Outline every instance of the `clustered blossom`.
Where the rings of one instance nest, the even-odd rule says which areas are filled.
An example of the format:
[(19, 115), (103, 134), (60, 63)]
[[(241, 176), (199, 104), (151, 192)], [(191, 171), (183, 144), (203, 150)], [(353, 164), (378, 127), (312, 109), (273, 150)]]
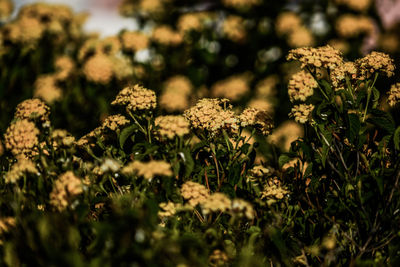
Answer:
[(294, 118), (296, 122), (304, 124), (310, 120), (312, 112), (314, 108), (314, 105), (310, 104), (301, 104), (299, 105), (294, 105), (289, 115)]
[(159, 204), (160, 209), (158, 213), (158, 216), (162, 219), (173, 216), (178, 212), (180, 211), (191, 210), (192, 208), (192, 207), (185, 205), (179, 204), (181, 203), (175, 203), (170, 201), (168, 202), (163, 202)]
[(57, 129), (53, 131), (51, 135), (51, 140), (53, 140), (53, 146), (56, 150), (59, 146), (64, 146), (68, 147), (72, 145), (75, 141), (75, 138), (65, 130), (61, 129)]
[(75, 63), (74, 62), (70, 57), (66, 56), (60, 56), (55, 60), (54, 67), (56, 68), (56, 72), (55, 76), (57, 80), (64, 80), (68, 78), (71, 74), (73, 71), (75, 67)]
[(322, 47), (314, 48), (310, 47), (300, 48), (290, 50), (286, 60), (296, 60), (302, 63), (301, 67), (321, 68), (321, 67), (329, 69), (333, 69), (342, 64), (343, 60), (341, 52), (327, 45)]
[(311, 74), (303, 70), (293, 75), (289, 82), (288, 88), (288, 92), (289, 96), (291, 102), (298, 101), (306, 101), (307, 98), (313, 95), (314, 91), (314, 90), (318, 85), (317, 81), (315, 80)]
[(53, 186), (52, 192), (50, 194), (50, 204), (54, 207), (59, 211), (65, 210), (74, 198), (83, 192), (83, 185), (81, 179), (75, 176), (75, 175), (72, 171), (68, 171), (60, 176), (55, 182)]
[(182, 186), (180, 191), (183, 198), (187, 201), (188, 201), (189, 206), (194, 207), (199, 204), (203, 203), (207, 200), (209, 196), (209, 192), (206, 187), (198, 183), (197, 183), (190, 181), (186, 181)]
[(219, 211), (220, 212), (226, 212), (230, 210), (231, 208), (232, 202), (225, 194), (217, 192), (210, 195), (205, 201), (201, 203), (202, 210), (204, 214), (208, 214), (210, 213)]
[(354, 62), (345, 62), (337, 67), (337, 68), (333, 69), (330, 75), (330, 77), (332, 84), (336, 91), (337, 90), (344, 89), (344, 87), (345, 81), (347, 76), (351, 81), (356, 79), (358, 71), (357, 67)]
[(234, 8), (239, 9), (243, 9), (258, 5), (260, 2), (260, 0), (222, 0), (222, 2), (225, 6)]
[(209, 132), (213, 135), (219, 133), (223, 129), (229, 130), (234, 132), (238, 130), (239, 126), (238, 124), (239, 120), (231, 109), (222, 107), (221, 104), (226, 105), (227, 99), (222, 99), (224, 100), (219, 99), (203, 98), (193, 107), (189, 109), (184, 112), (184, 116), (190, 121), (192, 127), (196, 129), (205, 130)]
[(292, 142), (302, 137), (304, 133), (302, 127), (297, 123), (293, 121), (286, 121), (276, 128), (270, 136), (268, 136), (268, 141), (272, 144), (279, 146), (283, 151), (289, 151)]
[(45, 101), (46, 103), (51, 104), (55, 102), (55, 101), (59, 101), (62, 97), (62, 89), (57, 86), (57, 81), (55, 76), (53, 75), (46, 75), (48, 74), (39, 76), (35, 82), (33, 96), (41, 99)]
[(270, 134), (273, 127), (273, 122), (271, 117), (265, 111), (254, 108), (246, 108), (239, 117), (241, 127), (253, 126), (254, 127), (261, 132), (261, 134), (265, 135), (269, 135)]
[(182, 116), (180, 115), (172, 116), (174, 115), (170, 115), (166, 116), (160, 116), (155, 119), (155, 126), (158, 126), (157, 131), (160, 136), (165, 138), (172, 139), (176, 136), (182, 137), (190, 132), (190, 126), (189, 122)]
[(113, 70), (113, 63), (109, 56), (102, 54), (97, 54), (87, 60), (83, 67), (83, 72), (87, 79), (90, 81), (101, 84), (106, 84), (110, 82), (112, 78), (114, 73)]
[(153, 30), (152, 36), (152, 40), (163, 45), (170, 46), (176, 46), (182, 43), (183, 39), (182, 33), (176, 32), (170, 27), (166, 25), (162, 25), (157, 27)]
[(148, 48), (149, 44), (149, 37), (143, 33), (139, 32), (131, 32), (127, 31), (123, 33), (122, 34), (121, 38), (122, 40), (122, 44), (125, 50), (129, 51), (134, 52)]
[(198, 12), (194, 13), (186, 13), (180, 16), (177, 23), (177, 28), (178, 28), (180, 32), (184, 33), (192, 31), (200, 31), (203, 29), (204, 23), (205, 20), (210, 17), (210, 14), (203, 12)]
[(4, 136), (5, 140), (5, 145), (7, 149), (11, 151), (14, 156), (19, 157), (30, 157), (37, 154), (37, 147), (39, 143), (38, 136), (40, 131), (36, 128), (34, 123), (29, 121), (25, 119), (26, 120), (19, 120), (9, 126)]
[(370, 0), (336, 0), (336, 3), (340, 4), (345, 5), (350, 8), (356, 11), (363, 11), (367, 10), (370, 6), (372, 1)]
[(120, 91), (115, 100), (110, 104), (115, 105), (122, 105), (126, 106), (127, 110), (132, 111), (143, 111), (153, 109), (156, 107), (156, 96), (154, 91), (145, 88), (139, 85), (135, 85), (133, 86), (127, 87)]
[(216, 82), (211, 89), (212, 91), (213, 96), (226, 98), (233, 101), (237, 101), (238, 100), (245, 94), (250, 90), (246, 77), (238, 75), (234, 76), (232, 76), (226, 79)]
[(235, 42), (241, 42), (245, 40), (247, 33), (246, 35), (246, 30), (244, 24), (244, 20), (242, 17), (234, 15), (230, 15), (224, 20), (223, 27), (223, 32), (227, 38)]
[(0, 3), (0, 22), (1, 20), (5, 20), (10, 16), (11, 16), (14, 6), (13, 7), (13, 2), (10, 0), (1, 0)]
[(275, 24), (278, 35), (282, 35), (287, 37), (288, 44), (292, 47), (298, 47), (311, 46), (314, 42), (314, 38), (311, 32), (308, 28), (304, 26), (302, 21), (300, 17), (296, 13), (290, 12), (284, 12), (279, 15), (277, 19)]
[(160, 106), (168, 112), (182, 111), (189, 107), (189, 99), (191, 92), (192, 94), (193, 86), (190, 80), (186, 77), (181, 75), (177, 75), (170, 78), (165, 82), (164, 81), (163, 91), (160, 97)]
[(104, 130), (104, 129), (108, 129), (112, 131), (115, 131), (130, 122), (125, 116), (118, 114), (116, 115), (112, 115), (107, 117), (102, 124), (101, 128)]
[(400, 98), (400, 83), (397, 83), (392, 85), (389, 92), (388, 93), (388, 104), (392, 107), (393, 107), (399, 102)]
[(34, 174), (38, 173), (38, 171), (34, 164), (31, 160), (22, 158), (12, 165), (10, 170), (6, 173), (4, 177), (6, 183), (15, 183), (25, 174), (29, 173)]
[(361, 77), (369, 78), (373, 73), (377, 72), (382, 73), (389, 77), (393, 76), (394, 74), (395, 67), (393, 59), (390, 58), (390, 56), (384, 53), (374, 51), (362, 58), (355, 61), (355, 63), (360, 73)]
[(36, 119), (42, 122), (48, 121), (50, 113), (50, 108), (43, 102), (39, 99), (29, 99), (22, 102), (17, 105), (16, 110), (14, 117), (22, 120), (25, 119), (32, 120), (36, 120)]
[(275, 180), (275, 181), (270, 180), (264, 185), (264, 189), (261, 194), (261, 199), (268, 199), (269, 204), (270, 203), (274, 203), (276, 200), (280, 200), (284, 198), (284, 196), (288, 194), (289, 192), (285, 187), (281, 186), (279, 180)]
[(159, 176), (171, 176), (173, 175), (170, 164), (162, 160), (151, 160), (153, 161), (146, 162), (134, 161), (128, 164), (122, 169), (122, 173), (129, 175), (130, 174), (135, 174), (148, 180), (152, 180), (154, 177)]
[(337, 19), (336, 25), (336, 29), (339, 35), (346, 38), (356, 37), (361, 34), (365, 34), (369, 35), (373, 33), (374, 29), (374, 24), (373, 20), (369, 17), (361, 15), (357, 16), (358, 15), (347, 14), (343, 15)]

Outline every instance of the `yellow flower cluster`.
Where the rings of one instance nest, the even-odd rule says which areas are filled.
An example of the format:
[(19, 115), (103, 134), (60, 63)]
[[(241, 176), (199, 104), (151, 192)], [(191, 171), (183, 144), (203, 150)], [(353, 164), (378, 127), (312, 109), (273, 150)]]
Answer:
[(158, 128), (157, 129), (158, 134), (163, 138), (174, 139), (176, 135), (177, 136), (181, 137), (189, 133), (190, 131), (190, 126), (189, 122), (182, 116), (180, 115), (172, 116), (174, 115), (169, 115), (167, 116), (160, 116), (155, 119), (155, 124)]
[(130, 86), (123, 89), (119, 92), (115, 100), (110, 104), (115, 105), (122, 105), (126, 106), (127, 110), (132, 111), (143, 111), (153, 109), (156, 107), (156, 96), (154, 91), (145, 88), (139, 85), (133, 85), (135, 86)]
[(314, 48), (311, 47), (294, 49), (289, 51), (287, 58), (287, 60), (296, 60), (302, 63), (301, 67), (304, 68), (304, 67), (319, 68), (321, 67), (329, 69), (333, 69), (342, 64), (343, 60), (341, 52), (327, 45), (322, 47)]
[(34, 123), (27, 120), (19, 120), (14, 123), (10, 125), (6, 131), (4, 138), (5, 138), (5, 145), (8, 150), (11, 150), (12, 154), (17, 158), (22, 157), (31, 157), (37, 153), (37, 146), (39, 143), (38, 136), (40, 131), (36, 128)]
[(256, 94), (261, 97), (271, 97), (276, 95), (276, 87), (279, 82), (279, 77), (276, 75), (271, 75), (259, 81), (256, 85)]
[(55, 102), (60, 100), (62, 96), (62, 89), (57, 86), (56, 83), (57, 81), (55, 76), (51, 75), (42, 75), (37, 78), (37, 79), (34, 85), (34, 91), (33, 93), (34, 97), (37, 97), (45, 101), (46, 103), (51, 104)]
[(130, 122), (125, 116), (118, 114), (116, 115), (112, 115), (107, 117), (102, 124), (101, 129), (102, 127), (102, 130), (108, 129), (112, 131), (115, 131)]
[(389, 77), (393, 76), (394, 74), (395, 67), (393, 59), (390, 58), (390, 56), (384, 53), (374, 51), (360, 59), (356, 60), (356, 65), (359, 71), (362, 78), (369, 78), (373, 73), (377, 72), (382, 73)]
[(183, 39), (183, 37), (181, 33), (175, 31), (170, 27), (166, 25), (160, 25), (162, 26), (158, 26), (153, 30), (152, 37), (151, 37), (153, 41), (166, 46), (176, 46), (182, 43)]
[[(15, 227), (16, 223), (16, 222), (15, 218), (11, 217), (0, 217), (0, 246), (4, 245), (3, 244), (3, 240), (2, 235), (3, 235), (8, 232), (9, 232)], [(0, 1), (1, 3), (1, 0)]]
[(314, 105), (310, 104), (301, 104), (299, 105), (294, 105), (294, 106), (289, 114), (289, 116), (294, 118), (296, 122), (304, 124), (304, 123), (308, 122), (311, 118), (312, 112), (314, 108)]
[(345, 5), (350, 8), (356, 11), (366, 11), (370, 6), (372, 1), (370, 0), (336, 0), (336, 3), (343, 5)]
[(237, 131), (239, 127), (239, 121), (237, 117), (231, 109), (231, 107), (227, 108), (221, 106), (222, 104), (226, 106), (227, 99), (218, 99), (204, 98), (199, 100), (197, 104), (184, 112), (184, 116), (189, 120), (193, 128), (207, 131), (213, 135), (220, 133), (220, 131), (224, 129), (233, 132)]
[(14, 6), (13, 7), (13, 2), (10, 0), (0, 0), (0, 21), (3, 20), (5, 20), (11, 16)]
[(389, 92), (388, 93), (388, 104), (392, 107), (393, 107), (399, 102), (400, 98), (400, 83), (397, 83), (392, 85)]
[(148, 48), (149, 44), (149, 37), (143, 33), (140, 32), (126, 31), (122, 33), (121, 37), (123, 48), (127, 51), (134, 52)]
[(284, 198), (284, 196), (288, 194), (289, 192), (285, 187), (281, 186), (278, 180), (274, 181), (270, 180), (264, 185), (264, 189), (261, 194), (261, 199), (268, 199), (268, 203), (270, 204), (274, 203), (277, 199), (280, 200)]
[(214, 97), (221, 97), (226, 98), (233, 101), (238, 101), (245, 94), (250, 90), (248, 83), (248, 78), (243, 75), (234, 75), (236, 76), (227, 77), (229, 78), (217, 82), (212, 86), (211, 90)]
[(211, 14), (204, 12), (198, 12), (194, 13), (186, 13), (180, 16), (178, 20), (177, 25), (178, 30), (182, 33), (187, 33), (191, 31), (201, 31), (203, 28), (206, 20), (210, 18), (211, 18)]
[(222, 30), (225, 36), (229, 39), (235, 42), (243, 42), (246, 38), (247, 33), (244, 24), (244, 20), (242, 17), (234, 15), (229, 15), (224, 21), (223, 23)]
[(169, 201), (168, 203), (163, 202), (159, 204), (160, 210), (158, 213), (158, 216), (162, 219), (166, 217), (170, 217), (175, 215), (176, 213), (180, 211), (187, 210), (191, 209), (192, 207), (185, 205), (184, 207), (182, 204)]
[(345, 62), (336, 68), (331, 71), (330, 78), (333, 86), (335, 90), (339, 90), (344, 89), (345, 81), (346, 77), (347, 77), (351, 80), (355, 80), (357, 77), (358, 70), (356, 65), (352, 62)]
[(201, 184), (190, 181), (186, 181), (182, 186), (180, 191), (183, 198), (187, 201), (188, 201), (189, 206), (194, 207), (199, 204), (201, 204), (205, 202), (208, 198), (209, 197), (209, 193), (205, 186), (201, 185)]
[(367, 34), (367, 35), (371, 34), (374, 30), (374, 25), (373, 20), (369, 17), (361, 15), (345, 14), (347, 15), (343, 15), (337, 19), (335, 27), (336, 27), (336, 30), (341, 37), (348, 38), (356, 37), (361, 34)]
[(14, 117), (22, 120), (25, 119), (30, 120), (34, 120), (32, 121), (38, 120), (42, 122), (45, 122), (49, 120), (50, 110), (50, 108), (43, 102), (39, 99), (29, 99), (22, 102), (17, 105), (16, 110)]
[(289, 97), (291, 102), (298, 101), (306, 101), (307, 98), (313, 95), (314, 91), (314, 88), (317, 88), (318, 84), (317, 82), (310, 73), (303, 70), (293, 75), (291, 79), (289, 81), (288, 87), (288, 91)]
[(55, 59), (54, 66), (56, 70), (55, 77), (58, 80), (62, 81), (66, 80), (70, 76), (73, 71), (75, 67), (75, 63), (74, 62), (70, 57), (66, 56), (61, 56)]
[(110, 57), (104, 54), (100, 53), (99, 53), (88, 59), (85, 63), (83, 67), (83, 72), (87, 79), (88, 80), (93, 82), (102, 84), (106, 84), (110, 82), (112, 78), (114, 73), (113, 70), (113, 63)]
[(53, 146), (56, 150), (59, 146), (64, 146), (68, 147), (72, 145), (75, 141), (75, 138), (65, 130), (61, 129), (57, 129), (53, 131), (51, 135), (51, 139), (53, 140)]
[(187, 77), (181, 75), (177, 75), (170, 78), (164, 82), (164, 86), (163, 91), (160, 97), (160, 106), (168, 112), (182, 111), (189, 107), (189, 98), (191, 93), (193, 89), (191, 82)]
[(81, 179), (75, 176), (75, 175), (72, 171), (68, 171), (61, 175), (55, 182), (53, 186), (52, 192), (50, 194), (50, 204), (54, 207), (59, 211), (65, 210), (71, 202), (75, 197), (83, 192), (83, 185)]
[(246, 108), (239, 117), (240, 123), (242, 127), (252, 126), (259, 130), (262, 134), (266, 136), (270, 134), (273, 127), (273, 121), (266, 111), (261, 110), (254, 108)]
[(164, 161), (160, 160), (151, 160), (153, 161), (146, 162), (134, 161), (128, 164), (122, 169), (122, 173), (128, 175), (132, 174), (136, 174), (140, 177), (144, 177), (146, 179), (150, 181), (155, 177), (160, 176), (171, 176), (173, 175), (170, 164)]
[(293, 47), (297, 47), (312, 46), (314, 42), (314, 38), (310, 30), (304, 26), (302, 21), (300, 17), (296, 13), (292, 12), (283, 12), (278, 16), (275, 24), (276, 32), (282, 36), (286, 36), (289, 46)]
[(239, 9), (246, 9), (257, 5), (260, 4), (260, 0), (222, 0), (223, 5), (234, 8)]
[(274, 130), (272, 134), (268, 137), (268, 141), (272, 144), (273, 144), (279, 147), (284, 151), (289, 151), (292, 142), (302, 137), (303, 137), (304, 131), (303, 133), (303, 128), (297, 123), (293, 121), (286, 121)]
[(217, 192), (212, 194), (207, 197), (205, 201), (201, 203), (202, 210), (204, 214), (208, 214), (210, 213), (219, 211), (220, 212), (226, 212), (230, 211), (232, 204), (232, 202), (225, 194)]
[(34, 164), (31, 160), (22, 158), (12, 165), (10, 170), (6, 173), (4, 177), (6, 183), (15, 183), (25, 174), (29, 173), (34, 174), (38, 173), (38, 171)]

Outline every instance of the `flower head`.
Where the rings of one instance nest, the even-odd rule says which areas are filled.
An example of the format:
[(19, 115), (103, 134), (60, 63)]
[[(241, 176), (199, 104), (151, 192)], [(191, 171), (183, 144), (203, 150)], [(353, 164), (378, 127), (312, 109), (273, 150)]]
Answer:
[(317, 81), (315, 80), (311, 74), (303, 70), (293, 75), (289, 82), (288, 88), (288, 92), (290, 100), (290, 101), (294, 102), (295, 101), (304, 101), (309, 97), (313, 95), (314, 91), (314, 90), (318, 85)]
[(172, 139), (176, 136), (183, 136), (189, 133), (190, 131), (190, 125), (188, 121), (182, 116), (181, 115), (173, 116), (174, 115), (171, 115), (167, 116), (161, 116), (156, 118), (155, 120), (155, 124), (158, 128), (157, 131), (160, 136), (165, 138)]
[(50, 194), (50, 204), (60, 211), (64, 210), (71, 202), (74, 198), (83, 192), (83, 185), (81, 179), (75, 176), (75, 175), (72, 171), (68, 171), (60, 176), (55, 182), (53, 186), (52, 192)]
[(134, 161), (125, 166), (122, 170), (122, 173), (127, 174), (136, 174), (140, 177), (143, 177), (148, 180), (152, 180), (154, 177), (159, 176), (171, 176), (173, 175), (170, 164), (164, 161), (160, 160), (151, 160), (153, 161), (146, 162)]
[(18, 104), (16, 108), (15, 117), (16, 118), (23, 120), (23, 119), (34, 120), (38, 120), (42, 122), (48, 121), (49, 119), (50, 109), (44, 102), (39, 99), (28, 99)]
[(17, 161), (17, 162), (13, 164), (10, 170), (6, 173), (4, 178), (6, 183), (16, 183), (24, 174), (29, 173), (34, 174), (38, 172), (38, 171), (35, 165), (31, 160), (23, 158), (22, 158)]
[(199, 204), (201, 204), (205, 202), (209, 196), (209, 192), (206, 187), (198, 183), (190, 181), (186, 181), (182, 186), (180, 191), (183, 198), (188, 201), (188, 204), (193, 207), (194, 207)]
[(319, 68), (321, 67), (329, 69), (333, 69), (342, 64), (343, 60), (341, 52), (327, 45), (322, 47), (314, 48), (310, 47), (300, 48), (294, 49), (289, 51), (289, 55), (287, 57), (288, 60), (296, 60), (302, 62), (302, 68), (306, 67)]
[(391, 107), (393, 107), (399, 102), (400, 98), (400, 83), (397, 83), (392, 85), (389, 92), (388, 93), (388, 102)]
[(294, 118), (296, 122), (301, 123), (303, 124), (307, 122), (311, 119), (311, 115), (314, 108), (314, 105), (310, 104), (301, 104), (299, 105), (294, 105), (289, 115)]
[(395, 66), (393, 60), (390, 56), (384, 53), (374, 51), (362, 58), (355, 61), (355, 63), (362, 77), (369, 78), (373, 73), (377, 72), (385, 74), (388, 78), (394, 75)]
[(36, 128), (34, 123), (25, 119), (23, 120), (19, 120), (9, 126), (4, 136), (5, 140), (5, 145), (8, 150), (11, 150), (12, 154), (17, 157), (30, 157), (37, 154), (36, 148), (39, 143), (38, 136), (40, 131)]
[(265, 135), (265, 136), (270, 134), (273, 127), (273, 123), (272, 119), (268, 114), (266, 111), (261, 110), (254, 108), (246, 108), (239, 117), (241, 127), (253, 126), (254, 127), (261, 132), (261, 134)]
[(128, 110), (135, 111), (143, 111), (153, 109), (156, 107), (156, 96), (154, 91), (145, 88), (139, 85), (135, 85), (133, 86), (127, 87), (120, 91), (115, 100), (110, 104), (115, 105), (125, 105)]

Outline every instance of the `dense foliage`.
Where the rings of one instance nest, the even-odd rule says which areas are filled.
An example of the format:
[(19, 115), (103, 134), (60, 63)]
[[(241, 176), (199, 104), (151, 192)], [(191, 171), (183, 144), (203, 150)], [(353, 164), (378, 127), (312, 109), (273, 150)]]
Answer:
[(128, 0), (121, 3), (121, 14), (132, 17), (140, 27), (138, 31), (122, 31), (116, 36), (102, 38), (82, 31), (83, 14), (75, 14), (65, 5), (33, 4), (22, 7), (15, 18), (7, 19), (13, 9), (10, 0), (0, 0), (0, 61), (2, 68), (0, 79), (0, 205), (0, 263), (10, 266), (34, 265), (67, 266), (243, 266), (396, 265), (400, 263), (400, 194), (399, 190), (400, 168), (400, 129), (398, 116), (400, 85), (397, 81), (395, 58), (398, 54), (396, 26), (390, 26), (368, 0), (302, 1), (298, 3), (254, 0), (190, 1)]

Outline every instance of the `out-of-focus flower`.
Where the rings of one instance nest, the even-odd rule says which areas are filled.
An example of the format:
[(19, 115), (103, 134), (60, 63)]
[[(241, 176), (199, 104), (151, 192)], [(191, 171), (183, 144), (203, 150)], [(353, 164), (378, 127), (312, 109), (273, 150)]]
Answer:
[(75, 176), (75, 175), (72, 171), (68, 171), (60, 176), (55, 182), (53, 186), (52, 192), (50, 194), (50, 204), (60, 211), (65, 210), (71, 202), (77, 196), (83, 192), (83, 185), (81, 179)]
[(8, 19), (11, 15), (14, 7), (13, 4), (14, 3), (10, 0), (0, 0), (0, 21)]
[(183, 39), (183, 37), (181, 33), (175, 31), (170, 27), (166, 25), (161, 25), (156, 27), (153, 31), (152, 36), (152, 40), (163, 45), (170, 46), (176, 46), (182, 43)]
[(27, 173), (34, 174), (38, 173), (38, 171), (35, 165), (31, 160), (22, 158), (12, 165), (11, 170), (6, 173), (4, 177), (6, 183), (15, 183)]
[(133, 52), (135, 52), (143, 49), (147, 49), (149, 45), (149, 37), (143, 33), (139, 32), (134, 32), (124, 31), (121, 36), (123, 48), (128, 51)]
[(246, 38), (247, 33), (244, 24), (244, 20), (242, 17), (234, 15), (230, 15), (224, 20), (223, 24), (222, 29), (225, 36), (229, 39), (235, 42), (243, 42)]
[(345, 14), (338, 18), (336, 22), (336, 29), (338, 33), (341, 37), (348, 38), (356, 37), (361, 34), (367, 34), (367, 35), (371, 34), (374, 30), (374, 24), (373, 20), (369, 17), (368, 17), (361, 15)]
[(115, 131), (119, 129), (123, 126), (129, 123), (129, 121), (125, 116), (118, 114), (116, 115), (112, 115), (107, 117), (102, 124), (101, 128), (104, 129), (108, 129), (112, 131)]
[(211, 88), (213, 96), (227, 98), (233, 101), (237, 101), (238, 100), (245, 94), (250, 90), (248, 83), (248, 79), (243, 75), (236, 75), (227, 78), (223, 80), (216, 82)]
[(62, 97), (62, 90), (56, 84), (56, 77), (53, 75), (42, 75), (37, 78), (37, 79), (34, 85), (34, 91), (33, 93), (34, 97), (37, 97), (43, 100), (48, 104), (52, 104), (56, 101), (59, 101)]
[(110, 82), (113, 76), (113, 68), (114, 68), (112, 60), (107, 56), (103, 54), (97, 54), (87, 60), (83, 67), (83, 72), (86, 77), (88, 80), (93, 82), (102, 84), (106, 84)]
[(304, 131), (303, 133), (303, 128), (298, 123), (289, 120), (283, 123), (276, 128), (268, 138), (267, 140), (271, 143), (281, 148), (285, 152), (289, 151), (292, 142), (302, 137), (303, 137)]
[(202, 210), (204, 214), (208, 214), (214, 212), (226, 212), (230, 210), (232, 203), (232, 202), (225, 194), (217, 192), (218, 193), (211, 194), (205, 201), (201, 203)]
[(297, 47), (301, 47), (312, 46), (314, 43), (314, 38), (311, 31), (305, 27), (299, 27), (293, 31), (288, 34), (287, 41), (290, 47), (297, 48)]
[(277, 17), (275, 25), (276, 31), (279, 35), (286, 35), (294, 31), (302, 26), (302, 21), (301, 19), (296, 13), (292, 12), (283, 12)]
[(55, 61), (54, 66), (56, 70), (55, 77), (58, 80), (64, 81), (65, 80), (70, 76), (73, 71), (75, 67), (75, 63), (74, 62), (70, 57), (66, 56), (59, 56)]
[(372, 1), (370, 0), (336, 0), (336, 3), (343, 5), (345, 5), (350, 8), (356, 11), (366, 11), (370, 6)]

